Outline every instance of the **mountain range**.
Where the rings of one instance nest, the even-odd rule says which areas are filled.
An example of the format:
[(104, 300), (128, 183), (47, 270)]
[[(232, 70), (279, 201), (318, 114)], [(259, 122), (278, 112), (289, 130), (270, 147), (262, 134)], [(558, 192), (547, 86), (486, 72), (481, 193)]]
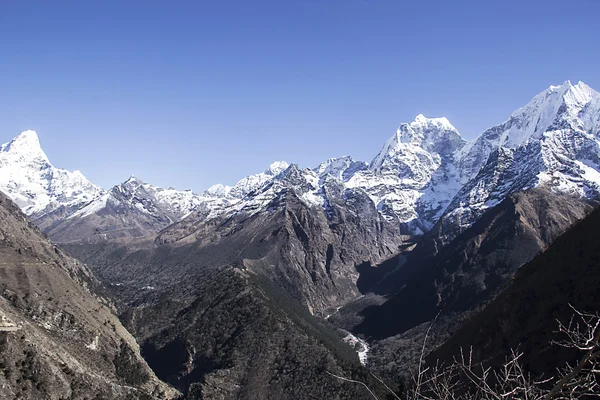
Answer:
[[(133, 176), (108, 190), (93, 185), (81, 173), (58, 169), (49, 162), (34, 131), (25, 131), (0, 149), (0, 188), (32, 221), (17, 217), (32, 230), (34, 224), (58, 245), (55, 255), (65, 251), (86, 265), (67, 263), (76, 282), (90, 289), (84, 295), (112, 302), (123, 326), (139, 342), (139, 352), (152, 371), (147, 374), (186, 399), (339, 398), (372, 398), (362, 385), (350, 385), (339, 376), (364, 382), (382, 398), (389, 394), (386, 385), (399, 393), (420, 357), (421, 343), (430, 333), (427, 353), (444, 344), (462, 325), (468, 334), (478, 331), (474, 321), (510, 288), (515, 275), (593, 210), (600, 196), (600, 94), (581, 82), (574, 85), (568, 81), (541, 92), (502, 123), (487, 130), (473, 141), (466, 141), (447, 119), (417, 116), (413, 122), (403, 123), (370, 162), (357, 161), (348, 156), (328, 159), (312, 169), (280, 161), (232, 186), (217, 184), (200, 193), (153, 186)], [(13, 252), (45, 240), (38, 231)], [(18, 318), (23, 307), (4, 312), (12, 319)], [(5, 229), (4, 241), (22, 228)], [(24, 290), (16, 277), (10, 291)], [(448, 355), (455, 336), (439, 354)], [(365, 367), (383, 377), (383, 382), (372, 377)], [(426, 327), (435, 322), (432, 332)]]
[(119, 237), (141, 237), (156, 232), (185, 217), (193, 210), (201, 212), (205, 219), (225, 218), (239, 212), (260, 212), (284, 187), (293, 188), (305, 203), (322, 209), (326, 214), (333, 195), (325, 190), (332, 180), (346, 191), (361, 190), (387, 221), (400, 224), (403, 234), (412, 235), (426, 233), (441, 217), (449, 226), (447, 234), (450, 239), (474, 222), (482, 211), (498, 203), (509, 194), (532, 187), (545, 186), (556, 192), (592, 197), (598, 194), (600, 181), (599, 160), (600, 95), (582, 82), (573, 85), (568, 81), (559, 86), (551, 86), (515, 112), (503, 123), (488, 129), (472, 142), (465, 141), (446, 118), (429, 118), (419, 115), (412, 123), (403, 123), (370, 163), (355, 161), (350, 157), (332, 158), (311, 169), (280, 162), (273, 163), (263, 172), (245, 177), (232, 187), (215, 185), (200, 194), (156, 187), (132, 177), (106, 192), (92, 184), (77, 171), (71, 172), (53, 167), (38, 143), (36, 132), (25, 131), (0, 149), (0, 186), (33, 220), (59, 242), (93, 238), (94, 233), (102, 238)]

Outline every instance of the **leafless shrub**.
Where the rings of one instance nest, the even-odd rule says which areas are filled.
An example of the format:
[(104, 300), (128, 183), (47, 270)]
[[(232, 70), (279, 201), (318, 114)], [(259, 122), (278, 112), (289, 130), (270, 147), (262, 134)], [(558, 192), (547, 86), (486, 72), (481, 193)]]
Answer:
[(579, 362), (575, 366), (567, 365), (559, 369), (554, 376), (536, 380), (524, 369), (521, 360), (523, 353), (514, 349), (500, 368), (496, 368), (473, 362), (472, 349), (466, 354), (461, 350), (461, 354), (451, 363), (445, 366), (439, 364), (434, 367), (425, 367), (422, 356), (413, 387), (407, 397), (412, 400), (449, 400), (462, 398), (492, 400), (510, 400), (515, 399), (538, 400), (596, 398), (600, 397), (600, 386), (598, 380), (600, 376), (600, 317), (598, 313), (592, 314), (581, 312), (572, 307), (574, 313), (567, 326), (560, 322), (558, 331), (563, 338), (553, 343), (562, 347), (578, 350), (583, 353)]

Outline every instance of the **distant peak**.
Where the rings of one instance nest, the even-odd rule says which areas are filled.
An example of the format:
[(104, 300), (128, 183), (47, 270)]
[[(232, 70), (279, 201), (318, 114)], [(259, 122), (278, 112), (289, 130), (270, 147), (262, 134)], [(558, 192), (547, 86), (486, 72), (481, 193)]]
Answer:
[(265, 172), (266, 173), (273, 175), (277, 175), (285, 170), (289, 167), (288, 163), (284, 161), (276, 161), (272, 163), (271, 163), (269, 167)]
[(140, 185), (145, 183), (132, 174), (123, 184), (138, 184)]
[(578, 84), (573, 85), (570, 80), (566, 80), (560, 85), (552, 85), (545, 91), (539, 94), (541, 95), (545, 93), (558, 93), (563, 94), (571, 92), (591, 93), (595, 92), (594, 90), (582, 81), (578, 81)]
[(451, 130), (456, 131), (456, 129), (449, 121), (446, 117), (430, 118), (425, 117), (422, 113), (416, 116), (414, 121), (410, 124), (412, 127), (425, 126), (435, 126), (441, 129), (447, 130)]
[(219, 197), (228, 195), (231, 190), (231, 186), (226, 186), (222, 184), (215, 184), (208, 188), (206, 191), (207, 194), (213, 196), (217, 196)]
[(567, 90), (573, 86), (570, 80), (567, 80), (562, 83), (563, 84), (555, 85), (550, 85), (550, 86), (547, 90), (547, 91), (556, 92), (566, 91)]
[(28, 159), (42, 158), (44, 161), (49, 162), (47, 157), (41, 148), (38, 135), (34, 130), (26, 130), (22, 132), (11, 141), (1, 146), (0, 151), (15, 154)]
[(39, 138), (36, 131), (32, 130), (25, 130), (20, 133), (15, 139), (16, 140), (23, 140), (31, 142), (35, 142), (39, 144)]

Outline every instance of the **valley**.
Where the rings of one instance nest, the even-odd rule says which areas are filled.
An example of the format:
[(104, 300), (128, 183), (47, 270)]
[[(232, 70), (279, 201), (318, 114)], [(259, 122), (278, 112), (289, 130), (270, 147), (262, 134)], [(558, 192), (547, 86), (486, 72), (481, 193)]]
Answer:
[[(567, 82), (544, 90), (502, 122), (468, 142), (447, 119), (418, 116), (411, 123), (402, 123), (371, 161), (358, 161), (348, 156), (328, 159), (312, 169), (279, 160), (232, 186), (217, 184), (200, 193), (154, 186), (133, 176), (105, 191), (79, 173), (57, 168), (48, 159), (34, 131), (25, 131), (0, 148), (0, 264), (0, 350), (2, 398), (177, 399), (408, 399), (414, 393), (414, 375), (441, 360), (451, 363), (461, 349), (473, 346), (473, 359), (498, 366), (517, 347), (524, 351), (523, 364), (536, 378), (580, 359), (578, 351), (551, 351), (553, 323), (570, 318), (570, 307), (597, 314), (598, 240), (594, 234), (600, 197), (600, 94), (585, 84)], [(35, 376), (29, 370), (45, 371)]]

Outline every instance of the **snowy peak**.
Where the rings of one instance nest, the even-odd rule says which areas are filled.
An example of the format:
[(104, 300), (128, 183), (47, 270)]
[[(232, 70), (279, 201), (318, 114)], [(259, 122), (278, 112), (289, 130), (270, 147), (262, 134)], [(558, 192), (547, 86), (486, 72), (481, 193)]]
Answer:
[(226, 194), (232, 197), (240, 199), (262, 186), (266, 182), (285, 171), (290, 166), (286, 161), (274, 161), (267, 169), (260, 173), (247, 176), (236, 183)]
[(36, 132), (32, 130), (25, 130), (11, 141), (2, 145), (0, 149), (0, 152), (6, 153), (6, 156), (14, 158), (18, 158), (22, 161), (25, 161), (37, 159), (44, 162), (49, 163), (49, 161), (46, 155), (41, 148), (38, 136)]
[(127, 180), (123, 182), (123, 184), (127, 184), (142, 183), (138, 178), (133, 175), (130, 175), (130, 176)]
[(93, 214), (101, 214), (108, 215), (117, 214), (128, 215), (130, 219), (135, 214), (154, 217), (158, 221), (174, 222), (181, 219), (197, 207), (201, 202), (201, 197), (190, 191), (182, 191), (171, 188), (162, 188), (146, 183), (132, 175), (125, 181), (115, 186), (108, 191), (80, 209), (69, 217), (70, 219), (87, 217)]
[(387, 141), (381, 151), (371, 162), (370, 169), (378, 171), (388, 169), (390, 163), (393, 168), (401, 158), (411, 162), (419, 162), (419, 153), (428, 153), (438, 155), (441, 157), (453, 157), (454, 153), (465, 145), (466, 141), (461, 136), (451, 123), (445, 118), (427, 118), (420, 114), (415, 118), (414, 122), (401, 124), (394, 135)]
[(331, 158), (323, 162), (313, 169), (322, 181), (328, 177), (332, 177), (341, 181), (346, 182), (357, 172), (368, 168), (368, 164), (361, 161), (355, 161), (350, 155), (337, 158)]
[(455, 131), (457, 132), (456, 128), (449, 122), (447, 118), (443, 117), (437, 118), (426, 118), (423, 114), (419, 114), (415, 119), (410, 125), (415, 129), (422, 126), (427, 127), (435, 127), (440, 130)]
[(207, 189), (204, 193), (205, 195), (213, 197), (224, 197), (228, 195), (232, 188), (230, 186), (226, 186), (222, 184), (215, 184)]
[(572, 128), (583, 125), (579, 119), (581, 111), (594, 99), (600, 97), (598, 93), (582, 82), (572, 85), (570, 81), (565, 81), (562, 85), (552, 86), (537, 95), (526, 105), (516, 110), (507, 121), (496, 127), (488, 129), (479, 139), (490, 141), (493, 147), (502, 146), (513, 148), (517, 147), (532, 139), (540, 139), (544, 133), (554, 126), (568, 126)]
[(264, 172), (265, 174), (274, 176), (277, 175), (285, 170), (289, 167), (289, 163), (288, 163), (284, 161), (276, 161), (272, 163), (271, 163), (269, 167)]
[(592, 98), (596, 97), (600, 94), (584, 83), (580, 81), (573, 87), (568, 80), (565, 84), (570, 86), (565, 92), (563, 96), (566, 105), (573, 107), (581, 108), (592, 100)]
[(509, 194), (534, 187), (544, 186), (556, 192), (585, 197), (600, 197), (600, 94), (581, 82), (573, 86), (569, 80), (560, 85), (552, 86), (534, 97), (527, 105), (515, 111), (507, 121), (484, 132), (476, 141), (462, 160), (462, 166), (469, 165), (482, 166), (476, 177), (462, 188), (446, 211), (445, 222), (452, 221), (451, 225), (467, 227), (486, 209), (499, 203)]
[(0, 147), (0, 190), (4, 191), (25, 213), (34, 218), (38, 218), (61, 207), (70, 210), (78, 207), (90, 201), (102, 193), (101, 189), (91, 183), (78, 171), (72, 172), (54, 167), (50, 162), (42, 149), (36, 131), (28, 130), (20, 134), (11, 141)]

